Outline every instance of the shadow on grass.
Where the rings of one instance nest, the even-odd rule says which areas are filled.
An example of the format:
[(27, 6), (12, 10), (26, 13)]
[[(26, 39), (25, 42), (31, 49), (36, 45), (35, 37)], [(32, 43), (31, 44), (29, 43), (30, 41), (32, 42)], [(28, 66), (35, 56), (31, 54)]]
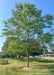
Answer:
[(34, 60), (38, 62), (49, 63), (54, 63), (54, 60), (47, 59), (39, 58), (35, 58)]
[(1, 65), (7, 65), (11, 63), (9, 63), (1, 63)]
[(50, 69), (51, 75), (54, 75), (54, 69)]
[(52, 65), (34, 65), (34, 69), (38, 68), (36, 69), (42, 69), (43, 71), (46, 70), (46, 71), (49, 70), (50, 75), (54, 75), (54, 64), (50, 64)]
[(49, 69), (54, 70), (54, 64), (50, 65), (35, 65), (34, 64), (35, 68), (42, 69)]
[[(35, 61), (36, 62), (48, 63), (54, 63), (54, 60), (49, 59), (48, 61), (48, 59), (38, 58), (29, 58), (30, 63), (31, 62)], [(27, 60), (27, 58), (21, 58), (18, 60), (26, 62)]]

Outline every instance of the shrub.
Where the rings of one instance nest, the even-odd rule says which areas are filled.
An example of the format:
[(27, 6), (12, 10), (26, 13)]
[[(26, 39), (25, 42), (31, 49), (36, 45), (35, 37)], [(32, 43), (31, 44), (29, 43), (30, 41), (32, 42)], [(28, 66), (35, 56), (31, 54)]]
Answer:
[(8, 64), (8, 60), (6, 59), (1, 59), (0, 62), (0, 64), (5, 65), (3, 64)]

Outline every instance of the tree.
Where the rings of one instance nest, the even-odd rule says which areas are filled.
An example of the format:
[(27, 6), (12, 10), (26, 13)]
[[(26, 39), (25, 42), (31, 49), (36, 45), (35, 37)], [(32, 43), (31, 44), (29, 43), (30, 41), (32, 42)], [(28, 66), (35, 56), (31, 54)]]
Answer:
[[(20, 58), (20, 56), (25, 55), (26, 55), (24, 51), (24, 49), (22, 49), (21, 44), (21, 40), (20, 43), (16, 37), (15, 39), (10, 41), (8, 48), (8, 54), (9, 52), (12, 56), (13, 54), (15, 58), (19, 58), (18, 57)], [(13, 42), (14, 42), (14, 43), (13, 44)]]
[(20, 44), (17, 38), (13, 38), (13, 39), (9, 37), (10, 38), (6, 38), (6, 40), (3, 45), (2, 50), (3, 54), (2, 52), (2, 56), (6, 56), (4, 57), (8, 56), (12, 58), (16, 58), (22, 56), (22, 55), (26, 55), (23, 49), (21, 48), (20, 47), (21, 41)]
[[(10, 37), (12, 37), (12, 39), (15, 37), (17, 37), (18, 41), (19, 45), (20, 43), (20, 48), (24, 49), (25, 51), (26, 49), (27, 59), (27, 67), (29, 67), (29, 56), (30, 46), (30, 42), (31, 38), (35, 37), (34, 38), (36, 39), (37, 37), (39, 39), (44, 37), (44, 35), (45, 37), (47, 33), (48, 32), (44, 33), (44, 29), (47, 28), (51, 28), (52, 24), (53, 25), (52, 21), (53, 19), (53, 15), (49, 14), (48, 14), (44, 16), (41, 15), (42, 11), (41, 13), (41, 10), (37, 9), (35, 5), (34, 4), (26, 3), (22, 4), (22, 3), (17, 4), (19, 3), (16, 3), (15, 7), (16, 8), (12, 10), (12, 17), (6, 21), (4, 21), (5, 26), (4, 24), (5, 29), (4, 27), (3, 32), (4, 30), (3, 35)], [(43, 40), (41, 40), (39, 41), (43, 43)], [(47, 37), (44, 41), (44, 44), (46, 39), (47, 41)], [(22, 41), (22, 40), (27, 40), (23, 42)], [(49, 32), (48, 34), (50, 34)]]

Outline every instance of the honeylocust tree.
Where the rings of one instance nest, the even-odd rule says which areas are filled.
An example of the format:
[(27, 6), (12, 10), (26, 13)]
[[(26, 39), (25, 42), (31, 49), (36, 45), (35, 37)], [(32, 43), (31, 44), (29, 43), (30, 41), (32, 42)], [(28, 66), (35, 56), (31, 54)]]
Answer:
[[(38, 38), (40, 41), (41, 42), (45, 41), (43, 42), (45, 43), (47, 39), (46, 38), (48, 37), (46, 37), (48, 31), (44, 33), (44, 29), (47, 28), (51, 28), (52, 24), (53, 25), (52, 21), (53, 19), (53, 15), (49, 14), (48, 14), (44, 16), (42, 16), (42, 11), (37, 8), (36, 7), (34, 4), (26, 3), (21, 4), (23, 3), (17, 3), (16, 2), (15, 7), (12, 11), (12, 17), (8, 19), (6, 20), (8, 21), (4, 21), (3, 35), (8, 36), (6, 37), (11, 37), (13, 41), (13, 39), (14, 37), (18, 39), (17, 42), (18, 40), (18, 45), (20, 45), (20, 48), (24, 49), (26, 51), (27, 57), (27, 67), (29, 67), (29, 52), (32, 46), (31, 44), (30, 46), (30, 41), (32, 38), (36, 38), (34, 39)], [(40, 38), (43, 38), (45, 35), (45, 39), (44, 37), (45, 40), (41, 40), (43, 39), (40, 40)], [(50, 33), (51, 32), (48, 33), (49, 35)], [(37, 45), (36, 43), (35, 47)], [(48, 40), (49, 42), (49, 39)], [(24, 40), (26, 41), (23, 41)]]

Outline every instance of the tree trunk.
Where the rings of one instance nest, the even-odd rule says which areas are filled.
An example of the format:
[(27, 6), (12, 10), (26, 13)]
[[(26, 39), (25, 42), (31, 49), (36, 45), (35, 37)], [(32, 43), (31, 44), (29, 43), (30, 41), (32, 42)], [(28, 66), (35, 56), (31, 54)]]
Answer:
[(20, 56), (19, 54), (19, 58), (20, 60)]
[[(27, 50), (27, 66), (29, 69), (29, 48)], [(29, 47), (29, 33), (28, 32), (28, 37), (27, 42)]]
[(27, 50), (27, 66), (29, 69), (29, 50)]
[(33, 58), (35, 62), (35, 56), (33, 54)]

